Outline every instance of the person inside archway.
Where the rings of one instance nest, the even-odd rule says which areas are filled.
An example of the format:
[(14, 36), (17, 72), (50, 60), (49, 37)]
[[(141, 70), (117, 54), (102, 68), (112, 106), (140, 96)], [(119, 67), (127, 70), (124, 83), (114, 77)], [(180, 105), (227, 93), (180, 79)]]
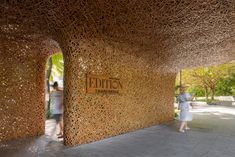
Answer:
[(56, 124), (59, 124), (59, 129), (58, 138), (63, 138), (64, 133), (63, 116), (63, 90), (59, 88), (58, 83), (56, 80), (52, 86), (54, 90), (51, 94), (51, 98), (52, 98), (54, 103), (54, 107), (52, 111), (53, 116), (54, 120), (55, 118)]
[(178, 97), (179, 107), (180, 111), (180, 115), (179, 120), (180, 118), (180, 123), (179, 132), (185, 132), (185, 130), (189, 130), (191, 128), (189, 128), (187, 123), (189, 122), (187, 121), (192, 121), (192, 115), (189, 111), (190, 107), (190, 103), (193, 99), (193, 97), (188, 93), (186, 91), (188, 87), (189, 86), (183, 85), (181, 85), (180, 88), (180, 95)]

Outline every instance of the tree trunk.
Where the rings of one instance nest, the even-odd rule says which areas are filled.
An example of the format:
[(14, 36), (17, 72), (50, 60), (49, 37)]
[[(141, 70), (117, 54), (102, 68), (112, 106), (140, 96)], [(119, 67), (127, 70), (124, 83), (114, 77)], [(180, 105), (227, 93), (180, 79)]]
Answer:
[(206, 100), (208, 103), (208, 94), (209, 96), (208, 92), (208, 88), (206, 86), (205, 89)]
[(213, 102), (215, 93), (215, 88), (212, 88), (211, 91), (212, 92), (211, 99)]
[[(51, 75), (52, 67), (52, 58), (50, 57), (48, 61), (48, 67), (49, 65), (46, 75), (47, 90), (47, 94), (50, 94), (50, 84), (49, 80)], [(49, 100), (47, 106), (47, 110), (50, 110), (50, 106), (51, 100), (49, 96)]]

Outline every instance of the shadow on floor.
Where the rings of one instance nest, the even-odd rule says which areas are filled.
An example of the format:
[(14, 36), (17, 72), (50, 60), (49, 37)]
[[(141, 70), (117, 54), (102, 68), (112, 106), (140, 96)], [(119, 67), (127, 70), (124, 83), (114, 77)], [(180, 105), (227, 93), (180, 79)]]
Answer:
[(234, 148), (235, 142), (235, 116), (233, 108), (229, 108), (212, 106), (204, 106), (193, 110), (194, 119), (190, 124), (191, 130), (184, 133), (177, 132), (178, 124), (178, 120), (164, 125), (159, 125), (117, 136), (109, 138), (99, 141), (74, 147), (65, 147), (61, 141), (56, 141), (46, 136), (44, 136), (37, 138), (31, 138), (14, 141), (8, 142), (10, 143), (1, 144), (0, 149), (0, 157), (64, 157), (62, 156), (70, 157), (157, 157), (155, 156), (162, 157), (234, 157), (235, 152)]
[(50, 154), (54, 154), (59, 151), (64, 149), (65, 147), (63, 143), (63, 139), (58, 139), (56, 135), (58, 131), (58, 127), (56, 126), (55, 121), (51, 119), (46, 121), (45, 134), (45, 135), (38, 137), (23, 138), (21, 139), (4, 142), (0, 142), (0, 157), (36, 157), (40, 155), (42, 153)]

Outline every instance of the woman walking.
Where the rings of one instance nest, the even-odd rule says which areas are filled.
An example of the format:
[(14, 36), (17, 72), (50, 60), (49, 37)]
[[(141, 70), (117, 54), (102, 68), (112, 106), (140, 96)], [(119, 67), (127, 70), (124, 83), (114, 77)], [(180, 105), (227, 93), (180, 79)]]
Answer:
[(55, 83), (51, 86), (55, 89), (54, 90), (51, 94), (51, 96), (54, 102), (53, 117), (56, 121), (56, 124), (59, 124), (59, 130), (60, 128), (58, 135), (57, 133), (58, 137), (59, 138), (63, 138), (64, 129), (63, 118), (63, 90), (60, 89), (58, 85), (58, 82), (53, 82)]
[(180, 90), (180, 94), (178, 98), (179, 103), (180, 115), (180, 123), (179, 132), (183, 132), (184, 134), (185, 130), (189, 130), (191, 128), (189, 128), (187, 123), (188, 121), (192, 121), (192, 115), (189, 111), (190, 105), (190, 101), (194, 100), (193, 99), (193, 98), (190, 94), (186, 92), (187, 88), (187, 86), (183, 85), (181, 85)]

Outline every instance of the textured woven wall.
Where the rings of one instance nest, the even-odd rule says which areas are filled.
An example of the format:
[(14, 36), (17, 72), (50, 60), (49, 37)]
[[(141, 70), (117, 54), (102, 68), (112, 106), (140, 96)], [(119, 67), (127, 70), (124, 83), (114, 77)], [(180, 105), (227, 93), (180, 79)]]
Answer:
[(24, 45), (24, 49), (18, 45), (10, 47), (5, 47), (4, 51), (0, 50), (0, 112), (0, 141), (38, 135), (44, 134), (44, 124), (45, 126), (44, 117), (44, 69), (45, 59), (39, 57), (36, 53), (28, 52)]
[[(148, 61), (133, 54), (127, 53), (126, 50), (121, 50), (116, 46), (111, 46), (104, 43), (89, 41), (87, 41), (76, 43), (80, 46), (73, 47), (75, 51), (72, 51), (67, 43), (65, 48), (64, 46), (65, 53), (69, 51), (69, 55), (66, 57), (65, 86), (66, 86), (65, 93), (65, 131), (66, 135), (65, 139), (65, 143), (69, 145), (81, 144), (120, 134), (164, 122), (169, 121), (173, 119), (173, 104), (174, 90), (175, 74), (173, 73), (168, 74), (166, 73), (154, 71), (151, 65)], [(119, 78), (123, 87), (120, 94), (86, 94), (86, 80), (85, 73), (90, 73), (100, 75), (104, 75)]]
[[(74, 45), (70, 45), (66, 41), (61, 43), (64, 49), (66, 63), (65, 68), (66, 75), (65, 82), (65, 103), (66, 107), (65, 114), (66, 134), (65, 143), (69, 145), (81, 144), (130, 131), (146, 127), (173, 119), (172, 101), (175, 75), (175, 73), (168, 74), (154, 70), (151, 59), (146, 56), (143, 58), (137, 55), (139, 52), (128, 53), (130, 48), (100, 41), (81, 41)], [(33, 52), (29, 47), (28, 51), (23, 43), (11, 48), (1, 49), (1, 63), (0, 78), (1, 84), (0, 115), (2, 120), (0, 124), (0, 128), (1, 140), (7, 140), (22, 137), (39, 135), (44, 133), (44, 71), (45, 57), (40, 57), (38, 53)], [(102, 75), (119, 78), (121, 80), (123, 87), (120, 94), (86, 94), (85, 77), (87, 73)]]

